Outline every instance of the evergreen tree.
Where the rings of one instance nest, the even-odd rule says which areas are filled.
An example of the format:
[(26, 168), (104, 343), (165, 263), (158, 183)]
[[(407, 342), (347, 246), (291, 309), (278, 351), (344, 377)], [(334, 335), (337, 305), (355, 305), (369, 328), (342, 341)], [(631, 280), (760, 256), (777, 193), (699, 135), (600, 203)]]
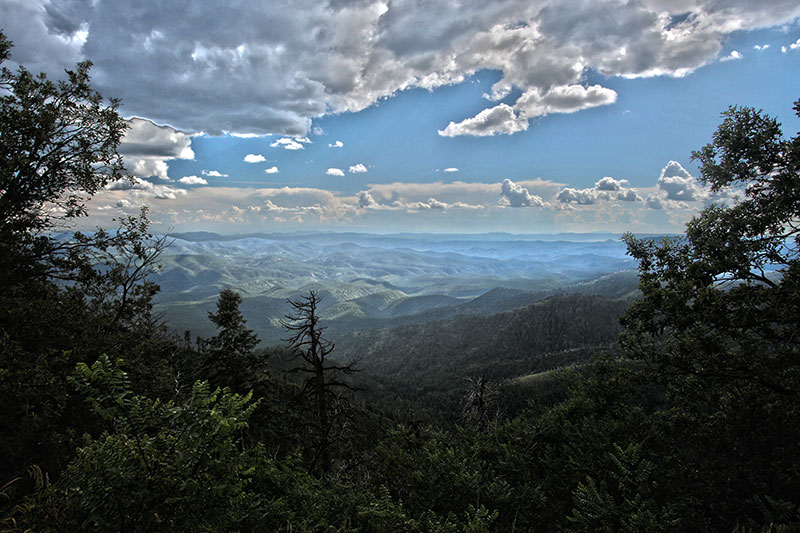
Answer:
[(208, 316), (212, 323), (219, 329), (219, 333), (204, 343), (204, 361), (201, 371), (203, 378), (219, 384), (223, 384), (236, 388), (241, 387), (246, 371), (253, 363), (253, 350), (259, 341), (257, 335), (250, 329), (246, 328), (246, 322), (239, 309), (242, 299), (239, 294), (229, 289), (225, 289), (220, 294), (216, 305), (217, 309), (216, 313), (209, 312)]

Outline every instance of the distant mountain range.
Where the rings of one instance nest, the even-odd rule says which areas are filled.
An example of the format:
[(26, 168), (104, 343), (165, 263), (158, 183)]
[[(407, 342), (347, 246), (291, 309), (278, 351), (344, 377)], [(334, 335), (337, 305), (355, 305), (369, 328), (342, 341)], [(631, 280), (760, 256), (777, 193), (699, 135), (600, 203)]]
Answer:
[(218, 293), (225, 288), (239, 292), (243, 298), (241, 309), (249, 325), (267, 345), (280, 343), (284, 333), (278, 322), (289, 309), (286, 299), (295, 299), (315, 289), (322, 297), (321, 314), (333, 334), (420, 323), (461, 315), (497, 313), (529, 305), (554, 294), (572, 292), (621, 295), (635, 289), (635, 262), (626, 255), (626, 248), (617, 234), (515, 235), (510, 234), (460, 235), (407, 234), (385, 235), (350, 233), (274, 234), (224, 236), (203, 232), (172, 234), (172, 243), (161, 258), (162, 270), (154, 279), (161, 287), (156, 309), (162, 313), (168, 325), (179, 332), (189, 329), (194, 335), (209, 336), (216, 333), (206, 314), (214, 310)]

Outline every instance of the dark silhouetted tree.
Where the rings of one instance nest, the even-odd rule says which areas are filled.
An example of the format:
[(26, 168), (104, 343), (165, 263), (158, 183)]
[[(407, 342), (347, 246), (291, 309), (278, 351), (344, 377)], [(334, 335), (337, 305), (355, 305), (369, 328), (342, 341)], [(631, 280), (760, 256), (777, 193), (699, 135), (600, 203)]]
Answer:
[[(634, 303), (622, 321), (628, 328), (620, 340), (632, 356), (648, 364), (659, 383), (667, 390), (671, 410), (660, 442), (681, 468), (672, 471), (674, 495), (693, 498), (694, 509), (685, 521), (712, 530), (732, 529), (746, 517), (754, 525), (797, 525), (800, 502), (796, 476), (783, 473), (798, 471), (800, 402), (800, 171), (800, 134), (786, 140), (777, 121), (749, 107), (730, 107), (710, 143), (692, 155), (700, 164), (700, 180), (710, 187), (712, 198), (736, 198), (734, 202), (712, 204), (688, 223), (685, 236), (657, 241), (626, 236), (630, 254), (639, 261), (641, 298)], [(800, 99), (793, 108), (800, 116)]]
[(208, 316), (211, 321), (219, 330), (218, 334), (204, 342), (206, 359), (202, 371), (203, 377), (209, 379), (215, 383), (223, 383), (235, 387), (240, 385), (239, 381), (244, 378), (243, 373), (250, 364), (254, 349), (259, 341), (257, 335), (250, 329), (246, 327), (246, 322), (239, 309), (242, 299), (238, 293), (229, 289), (225, 289), (219, 294), (216, 313), (209, 312)]
[(290, 358), (300, 363), (290, 371), (308, 375), (303, 382), (304, 394), (310, 396), (314, 405), (314, 455), (312, 461), (312, 469), (329, 472), (332, 466), (331, 445), (334, 439), (334, 416), (337, 412), (338, 397), (336, 390), (353, 389), (350, 385), (340, 379), (340, 375), (347, 375), (359, 370), (356, 368), (357, 360), (342, 365), (332, 361), (330, 355), (334, 349), (334, 343), (322, 336), (324, 329), (319, 323), (318, 307), (320, 300), (315, 291), (310, 291), (308, 295), (299, 300), (288, 300), (293, 310), (281, 323), (292, 335), (287, 340), (291, 349)]
[(487, 427), (492, 415), (492, 410), (499, 397), (499, 393), (491, 382), (490, 382), (482, 375), (476, 378), (467, 377), (468, 386), (465, 393), (463, 410), (466, 417), (474, 422), (478, 431), (484, 431)]

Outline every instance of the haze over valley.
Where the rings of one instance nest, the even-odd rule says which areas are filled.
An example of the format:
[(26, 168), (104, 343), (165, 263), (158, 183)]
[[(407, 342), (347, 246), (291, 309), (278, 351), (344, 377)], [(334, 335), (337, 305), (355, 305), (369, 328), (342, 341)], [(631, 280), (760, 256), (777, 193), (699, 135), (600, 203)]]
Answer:
[(239, 236), (224, 236), (207, 233), (172, 234), (170, 245), (161, 257), (161, 269), (153, 278), (162, 288), (156, 300), (156, 310), (163, 313), (168, 325), (181, 333), (186, 329), (203, 336), (213, 333), (213, 326), (205, 316), (213, 310), (220, 290), (231, 289), (243, 296), (242, 312), (265, 345), (277, 344), (286, 336), (279, 322), (289, 309), (286, 299), (295, 299), (313, 290), (321, 297), (320, 316), (332, 330), (369, 329), (396, 324), (418, 323), (460, 314), (490, 314), (528, 305), (552, 294), (568, 292), (590, 292), (609, 278), (628, 280), (624, 293), (636, 288), (635, 263), (626, 253), (626, 247), (615, 234), (517, 235), (505, 234), (461, 235), (410, 234), (386, 235), (348, 233), (267, 234)]

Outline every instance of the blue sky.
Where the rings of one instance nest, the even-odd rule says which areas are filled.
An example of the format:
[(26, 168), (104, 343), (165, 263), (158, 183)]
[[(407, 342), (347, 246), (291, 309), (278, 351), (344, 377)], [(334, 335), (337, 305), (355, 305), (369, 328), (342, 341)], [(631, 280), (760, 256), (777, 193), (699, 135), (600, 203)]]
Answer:
[(54, 76), (84, 57), (94, 61), (94, 82), (104, 95), (123, 98), (122, 115), (131, 118), (131, 130), (120, 148), (138, 185), (117, 185), (94, 198), (86, 224), (109, 224), (111, 218), (148, 206), (158, 231), (210, 230), (225, 233), (309, 230), (392, 232), (403, 231), (472, 232), (679, 231), (688, 219), (709, 203), (736, 200), (737, 191), (713, 196), (693, 179), (698, 173), (689, 153), (709, 141), (722, 111), (732, 104), (754, 106), (780, 118), (789, 136), (800, 129), (790, 107), (800, 95), (800, 7), (794, 2), (656, 0), (581, 2), (431, 2), (420, 8), (416, 2), (371, 0), (315, 2), (280, 11), (269, 3), (240, 3), (220, 14), (213, 2), (172, 3), (167, 13), (162, 3), (143, 1), (137, 10), (90, 1), (0, 0), (7, 17), (3, 29), (14, 43), (13, 60)]

